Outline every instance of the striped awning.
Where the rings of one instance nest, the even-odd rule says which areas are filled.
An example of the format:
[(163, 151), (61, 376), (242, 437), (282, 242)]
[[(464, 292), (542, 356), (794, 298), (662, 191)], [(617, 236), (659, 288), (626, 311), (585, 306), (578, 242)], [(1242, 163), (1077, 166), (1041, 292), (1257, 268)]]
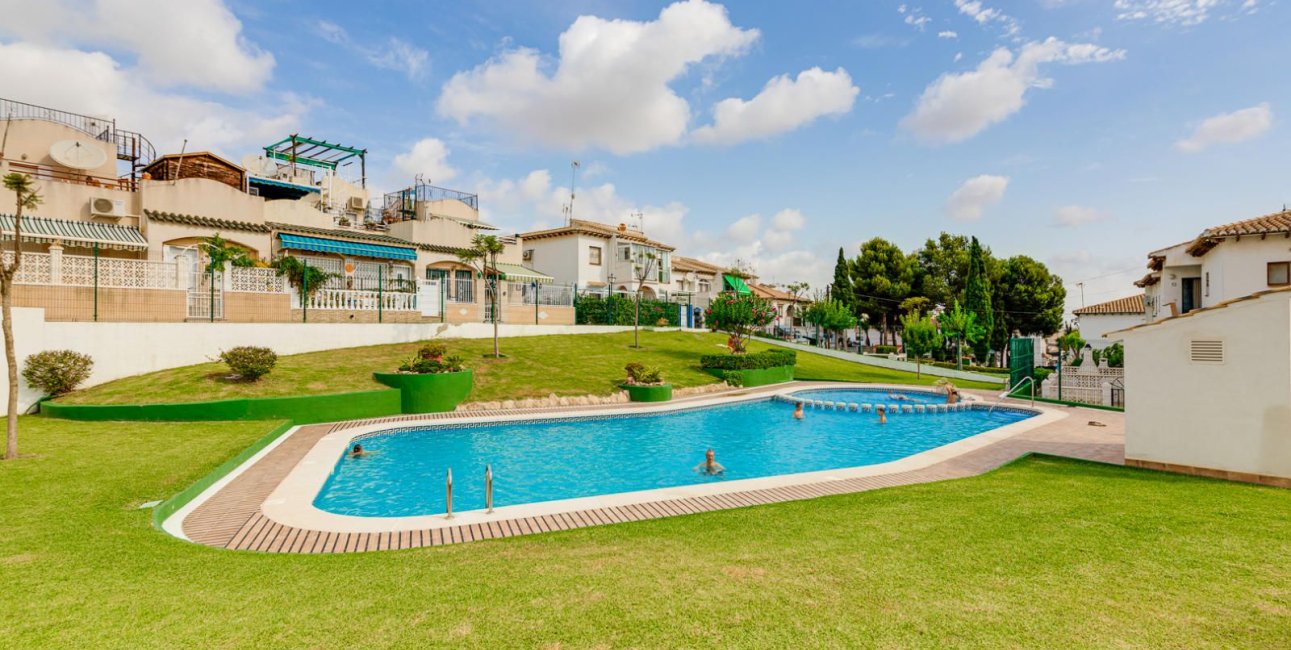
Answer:
[(519, 265), (504, 263), (497, 263), (496, 267), (504, 279), (510, 281), (545, 283), (550, 283), (554, 281), (553, 277), (541, 273), (533, 269)]
[[(23, 216), (21, 226), (22, 241), (47, 243), (60, 242), (64, 244), (79, 247), (91, 247), (97, 244), (101, 249), (136, 250), (146, 250), (148, 245), (147, 241), (138, 229), (133, 227), (93, 222)], [(0, 239), (12, 242), (14, 235), (14, 219), (12, 215), (0, 215)]]
[(293, 183), (256, 176), (248, 175), (247, 180), (250, 185), (271, 186), (295, 190), (303, 192), (312, 192), (321, 193), (321, 188), (312, 186)]
[(416, 249), (375, 244), (329, 239), (284, 233), (279, 233), (281, 247), (286, 249), (312, 251), (384, 259), (415, 260), (417, 256)]

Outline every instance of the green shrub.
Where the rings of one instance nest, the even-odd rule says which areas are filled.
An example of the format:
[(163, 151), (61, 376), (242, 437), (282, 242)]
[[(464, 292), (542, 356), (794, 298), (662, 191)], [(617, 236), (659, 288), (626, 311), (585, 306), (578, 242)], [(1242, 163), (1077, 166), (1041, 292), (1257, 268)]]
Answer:
[[(597, 295), (576, 295), (574, 303), (576, 324), (611, 325), (629, 326), (635, 324), (635, 298), (615, 294), (607, 298)], [(644, 325), (679, 326), (679, 310), (676, 304), (662, 301), (642, 299), (640, 306), (640, 323)]]
[(239, 378), (249, 381), (255, 381), (270, 372), (276, 364), (277, 354), (267, 347), (249, 346), (238, 346), (226, 351), (222, 351), (219, 356), (220, 361), (224, 362)]
[(68, 393), (90, 376), (93, 366), (93, 362), (90, 356), (69, 350), (45, 350), (29, 356), (25, 359), (22, 375), (28, 384), (51, 396), (56, 396)]
[(663, 383), (662, 370), (655, 366), (646, 366), (637, 362), (631, 362), (624, 367), (627, 374), (627, 383), (637, 385), (657, 385)]
[(1037, 367), (1033, 369), (1033, 379), (1036, 384), (1039, 384), (1049, 377), (1054, 372), (1051, 369), (1042, 367)]
[(894, 345), (876, 345), (874, 351), (878, 354), (894, 354), (898, 352), (898, 347)]
[(442, 360), (447, 353), (447, 345), (441, 342), (431, 342), (420, 346), (417, 356), (421, 359), (429, 359)]
[(723, 372), (723, 380), (727, 385), (735, 387), (742, 387), (744, 384), (744, 372), (741, 370), (728, 370)]
[(458, 372), (464, 370), (463, 360), (460, 356), (451, 355), (439, 358), (427, 358), (419, 356), (403, 363), (398, 369), (402, 372), (421, 374), (434, 374)]
[(796, 351), (782, 349), (774, 349), (756, 353), (741, 355), (725, 354), (705, 355), (701, 357), (701, 368), (705, 369), (728, 370), (737, 370), (760, 369), (775, 367), (796, 365)]

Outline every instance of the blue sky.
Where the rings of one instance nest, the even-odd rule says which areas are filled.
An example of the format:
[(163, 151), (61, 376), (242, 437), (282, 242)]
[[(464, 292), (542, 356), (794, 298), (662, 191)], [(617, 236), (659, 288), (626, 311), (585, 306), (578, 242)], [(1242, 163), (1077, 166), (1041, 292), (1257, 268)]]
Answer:
[(1073, 285), (1070, 305), (1079, 306), (1079, 280), (1089, 304), (1131, 293), (1147, 251), (1192, 237), (1204, 227), (1273, 212), (1291, 199), (1282, 113), (1291, 103), (1289, 9), (1272, 0), (1056, 0), (1003, 4), (976, 2), (655, 3), (629, 2), (381, 3), (215, 0), (118, 6), (105, 2), (15, 3), (0, 31), (0, 54), (18, 65), (0, 74), (0, 96), (113, 116), (167, 148), (213, 149), (238, 157), (293, 131), (369, 148), (371, 184), (391, 190), (421, 172), (437, 184), (480, 193), (485, 217), (512, 231), (559, 222), (568, 191), (570, 159), (581, 161), (575, 215), (615, 223), (639, 211), (650, 234), (677, 244), (682, 253), (722, 262), (751, 261), (768, 281), (826, 283), (838, 250), (879, 235), (910, 249), (942, 230), (977, 235), (999, 255), (1027, 254), (1046, 262)]

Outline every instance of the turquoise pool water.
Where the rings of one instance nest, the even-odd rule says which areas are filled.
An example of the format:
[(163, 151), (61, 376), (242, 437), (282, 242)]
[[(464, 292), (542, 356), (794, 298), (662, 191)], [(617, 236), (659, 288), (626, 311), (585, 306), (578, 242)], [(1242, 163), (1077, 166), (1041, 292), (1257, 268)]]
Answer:
[[(340, 458), (314, 503), (320, 509), (339, 514), (380, 517), (424, 515), (445, 512), (445, 471), (453, 468), (455, 511), (483, 508), (485, 465), (493, 465), (495, 507), (647, 489), (869, 465), (899, 459), (1030, 417), (1030, 412), (970, 410), (935, 414), (892, 414), (884, 425), (871, 413), (808, 409), (805, 420), (794, 420), (792, 403), (765, 399), (661, 414), (431, 427), (375, 434), (360, 440), (369, 456)], [(891, 403), (887, 390), (801, 391), (805, 398), (860, 403)], [(714, 477), (694, 471), (710, 446), (726, 472)]]

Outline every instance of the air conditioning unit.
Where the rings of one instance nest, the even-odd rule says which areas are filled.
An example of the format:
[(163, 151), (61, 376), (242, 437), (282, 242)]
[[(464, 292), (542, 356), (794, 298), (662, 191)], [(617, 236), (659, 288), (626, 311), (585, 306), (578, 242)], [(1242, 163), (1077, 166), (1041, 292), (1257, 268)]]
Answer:
[(364, 197), (356, 196), (349, 197), (347, 205), (349, 210), (353, 212), (360, 213), (366, 211), (367, 203)]
[(522, 258), (525, 261), (531, 261), (533, 258), (533, 249), (528, 249), (523, 251)]
[(260, 188), (256, 187), (248, 187), (247, 191), (250, 196), (260, 196)]
[(89, 205), (91, 216), (119, 218), (128, 216), (126, 209), (125, 200), (119, 199), (101, 198), (92, 198)]

